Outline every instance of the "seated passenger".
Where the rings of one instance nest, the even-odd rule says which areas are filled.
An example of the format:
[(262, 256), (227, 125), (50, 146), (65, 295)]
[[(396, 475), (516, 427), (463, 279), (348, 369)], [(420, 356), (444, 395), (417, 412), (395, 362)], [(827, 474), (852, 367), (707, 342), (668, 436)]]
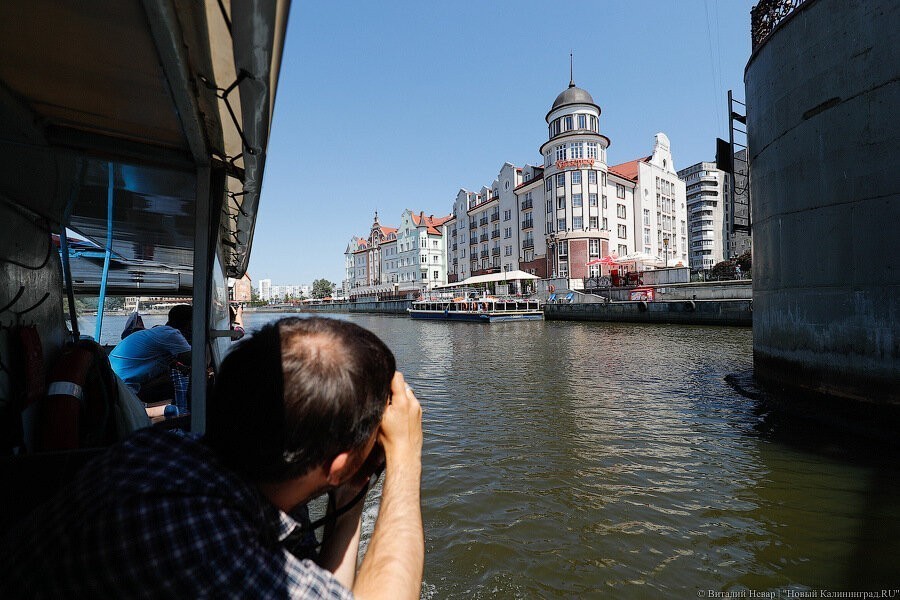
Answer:
[(170, 311), (165, 325), (133, 332), (124, 339), (114, 348), (109, 357), (112, 368), (125, 384), (145, 402), (175, 398), (170, 372), (173, 366), (180, 362), (186, 369), (191, 363), (191, 347), (190, 343), (192, 316), (192, 307), (188, 305), (176, 305)]
[[(393, 354), (376, 335), (350, 322), (318, 318), (288, 318), (266, 326), (236, 345), (223, 361), (207, 409), (206, 438), (149, 428), (135, 434), (81, 470), (73, 484), (8, 531), (0, 533), (0, 598), (192, 598), (419, 599), (425, 548), (420, 503), (422, 428), (420, 404), (396, 367)], [(385, 477), (377, 519), (362, 562), (357, 569), (364, 496), (381, 463)], [(306, 503), (327, 493), (329, 509), (325, 519), (310, 524)], [(311, 532), (323, 524), (325, 530), (319, 543)]]

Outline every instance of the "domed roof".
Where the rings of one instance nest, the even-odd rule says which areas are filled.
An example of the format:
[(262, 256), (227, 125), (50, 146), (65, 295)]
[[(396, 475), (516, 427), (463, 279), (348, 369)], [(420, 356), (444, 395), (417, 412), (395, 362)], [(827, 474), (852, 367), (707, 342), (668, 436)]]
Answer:
[(569, 87), (558, 95), (551, 108), (550, 112), (562, 106), (574, 104), (587, 104), (596, 105), (591, 95), (585, 90), (575, 86), (574, 82), (570, 81)]

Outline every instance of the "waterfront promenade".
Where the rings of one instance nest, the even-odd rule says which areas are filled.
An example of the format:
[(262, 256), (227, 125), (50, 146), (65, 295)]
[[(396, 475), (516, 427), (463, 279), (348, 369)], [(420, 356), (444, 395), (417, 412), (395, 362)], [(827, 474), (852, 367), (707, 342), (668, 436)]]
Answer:
[[(655, 301), (627, 301), (632, 288), (611, 288), (602, 295), (573, 292), (571, 301), (565, 300), (568, 290), (552, 295), (556, 300), (545, 304), (545, 319), (550, 320), (688, 324), (699, 325), (752, 326), (752, 306), (750, 281), (721, 283), (675, 284), (646, 287), (655, 291)], [(254, 310), (260, 312), (275, 312), (296, 311), (315, 313), (357, 313), (405, 315), (411, 300), (390, 300), (311, 304), (300, 307), (259, 308)], [(551, 294), (545, 293), (538, 296), (547, 301)]]

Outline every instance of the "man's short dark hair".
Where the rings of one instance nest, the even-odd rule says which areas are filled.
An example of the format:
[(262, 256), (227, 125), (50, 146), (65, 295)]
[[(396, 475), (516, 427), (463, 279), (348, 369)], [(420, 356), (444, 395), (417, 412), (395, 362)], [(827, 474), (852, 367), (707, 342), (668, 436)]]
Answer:
[(376, 431), (384, 411), (396, 366), (393, 354), (379, 338), (369, 331), (350, 322), (323, 318), (286, 318), (265, 327), (236, 345), (223, 362), (208, 404), (206, 442), (228, 466), (252, 481), (280, 481), (299, 476), (345, 452), (362, 448)]
[(179, 304), (172, 307), (169, 311), (167, 325), (179, 329), (186, 327), (190, 327), (192, 322), (192, 306), (188, 304)]

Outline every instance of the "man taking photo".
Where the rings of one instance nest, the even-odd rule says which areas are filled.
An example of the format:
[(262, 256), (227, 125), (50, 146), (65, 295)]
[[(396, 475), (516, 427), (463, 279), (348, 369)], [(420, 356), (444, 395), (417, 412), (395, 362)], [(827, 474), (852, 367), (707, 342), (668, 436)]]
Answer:
[[(238, 344), (223, 362), (208, 408), (208, 434), (202, 439), (153, 429), (141, 430), (85, 467), (72, 485), (5, 536), (0, 547), (0, 597), (87, 597), (382, 598), (419, 598), (424, 557), (424, 539), (420, 505), (422, 428), (420, 404), (400, 373), (389, 349), (372, 333), (344, 320), (288, 318), (268, 326)], [(366, 554), (356, 569), (365, 484), (383, 460), (385, 478), (379, 513)], [(329, 508), (322, 542), (313, 537), (305, 504), (327, 493)]]

